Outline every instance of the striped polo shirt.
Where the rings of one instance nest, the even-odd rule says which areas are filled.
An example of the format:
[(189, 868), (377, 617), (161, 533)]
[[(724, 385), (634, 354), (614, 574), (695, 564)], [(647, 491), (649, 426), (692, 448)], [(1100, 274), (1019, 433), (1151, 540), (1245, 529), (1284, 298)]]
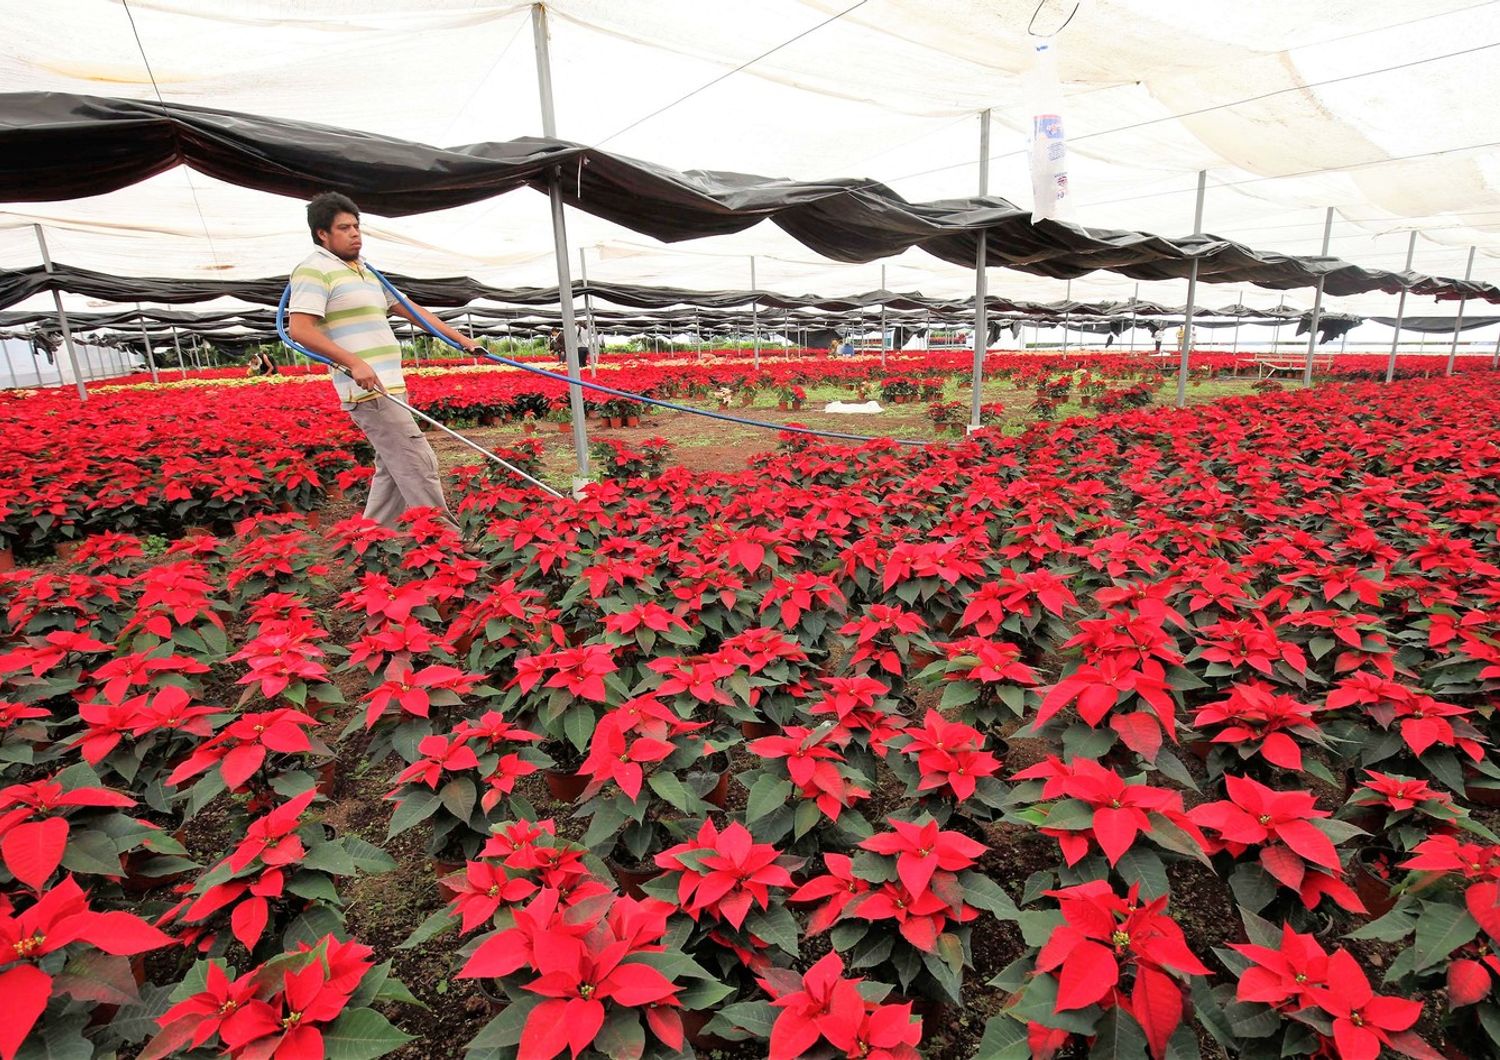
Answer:
[[(389, 323), (388, 312), (396, 299), (387, 293), (373, 273), (360, 262), (346, 262), (320, 246), (291, 273), (288, 311), (318, 317), (323, 334), (347, 351), (364, 359), (374, 368), (384, 388), (390, 392), (404, 391), (400, 345)], [(379, 395), (356, 386), (344, 373), (334, 370), (330, 376), (345, 408)]]

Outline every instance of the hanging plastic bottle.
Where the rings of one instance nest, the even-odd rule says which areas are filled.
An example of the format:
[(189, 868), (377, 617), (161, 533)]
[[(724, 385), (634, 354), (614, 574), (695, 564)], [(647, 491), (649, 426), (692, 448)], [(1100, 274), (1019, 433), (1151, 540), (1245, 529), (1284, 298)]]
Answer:
[(1030, 167), (1034, 204), (1032, 213), (1033, 221), (1045, 219), (1070, 220), (1072, 215), (1067, 169), (1066, 147), (1061, 110), (1061, 88), (1057, 73), (1055, 46), (1050, 40), (1036, 43), (1032, 64), (1025, 76), (1025, 92), (1033, 114), (1030, 147)]

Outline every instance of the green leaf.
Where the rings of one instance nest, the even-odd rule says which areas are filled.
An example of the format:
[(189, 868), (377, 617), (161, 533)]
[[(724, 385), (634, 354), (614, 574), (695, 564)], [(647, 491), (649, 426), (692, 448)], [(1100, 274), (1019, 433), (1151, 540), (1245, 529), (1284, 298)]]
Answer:
[(45, 1020), (39, 1032), (35, 1029), (25, 1038), (15, 1056), (15, 1060), (94, 1060), (95, 1052), (93, 1045), (81, 1035), (89, 1017), (80, 1015)]
[(342, 941), (349, 938), (341, 917), (332, 907), (324, 905), (312, 905), (289, 924), (283, 935), (282, 946), (284, 951), (295, 951), (297, 942), (304, 942), (311, 945), (330, 933)]
[(645, 1047), (645, 1031), (641, 1024), (639, 1014), (633, 1009), (622, 1007), (613, 1010), (595, 1038), (593, 1047), (612, 1060), (640, 1060)]
[(672, 806), (684, 813), (692, 813), (694, 803), (700, 801), (686, 789), (674, 774), (664, 772), (652, 774), (648, 782), (653, 791)]
[(1029, 1060), (1031, 1055), (1026, 1028), (1022, 1024), (1002, 1013), (988, 1020), (985, 1027), (985, 1031), (974, 1060)]
[(795, 919), (789, 910), (783, 905), (773, 904), (768, 910), (751, 915), (745, 922), (745, 926), (757, 937), (774, 945), (793, 957), (798, 956), (798, 927)]
[(459, 918), (451, 915), (445, 906), (429, 916), (402, 942), (396, 948), (401, 950), (412, 949), (451, 928), (456, 928), (460, 922)]
[(1020, 914), (1015, 904), (1008, 895), (993, 879), (978, 872), (966, 871), (959, 877), (967, 900), (970, 904), (988, 911), (1003, 920), (1016, 920)]
[(1040, 947), (1046, 943), (1053, 933), (1065, 921), (1059, 910), (1021, 912), (1017, 918), (1024, 940), (1028, 946)]
[(803, 800), (798, 804), (794, 814), (794, 837), (798, 839), (807, 834), (818, 822), (821, 818), (821, 812), (813, 800)]
[(531, 1012), (544, 1000), (541, 996), (527, 994), (509, 1004), (498, 1015), (482, 1028), (478, 1035), (469, 1043), (466, 1060), (488, 1059), (501, 1056), (500, 1050), (511, 1049), (518, 1045), (526, 1022)]
[(1155, 852), (1140, 847), (1136, 847), (1126, 851), (1119, 859), (1115, 867), (1127, 884), (1139, 884), (1141, 895), (1146, 898), (1155, 898), (1168, 895), (1170, 890), (1166, 869), (1160, 858)]
[(121, 874), (121, 860), (113, 843), (102, 832), (75, 827), (69, 834), (66, 847), (61, 862), (63, 868), (78, 874), (117, 876)]
[(565, 735), (579, 752), (586, 751), (595, 726), (595, 716), (592, 708), (576, 703), (564, 714), (563, 727)]
[(328, 841), (310, 844), (301, 866), (306, 870), (344, 877), (356, 876), (358, 870), (354, 861), (339, 843)]
[(478, 799), (474, 781), (465, 775), (449, 780), (439, 791), (439, 797), (443, 805), (453, 817), (462, 822), (468, 823)]
[(1415, 952), (1415, 971), (1421, 971), (1444, 959), (1455, 949), (1473, 939), (1479, 930), (1479, 925), (1463, 907), (1438, 903), (1425, 903), (1416, 924), (1414, 944)]
[(790, 781), (767, 775), (762, 775), (752, 784), (748, 795), (745, 822), (748, 826), (761, 819), (785, 804), (792, 794), (793, 787)]
[(1094, 1035), (1100, 1012), (1097, 1005), (1061, 1012), (1056, 1011), (1058, 992), (1058, 981), (1050, 975), (1042, 974), (1032, 978), (1009, 1011), (1016, 1018), (1039, 1023), (1043, 1026), (1086, 1035)]
[(676, 996), (683, 1008), (696, 1011), (710, 1008), (734, 992), (734, 988), (727, 984), (711, 980), (694, 980), (682, 989)]
[(1021, 904), (1028, 905), (1042, 897), (1045, 891), (1052, 889), (1056, 886), (1056, 876), (1051, 870), (1039, 870), (1032, 873), (1025, 882)]
[(749, 1032), (757, 1038), (769, 1039), (771, 1029), (778, 1011), (768, 1002), (741, 1002), (727, 1005), (718, 1012), (715, 1022), (721, 1019), (730, 1027), (738, 1028)]
[(440, 805), (438, 798), (429, 792), (419, 789), (413, 789), (402, 797), (396, 809), (392, 815), (388, 829), (388, 838), (392, 838), (432, 816)]
[(390, 1053), (412, 1038), (395, 1027), (380, 1013), (366, 1007), (344, 1012), (333, 1024), (322, 1031), (326, 1060), (373, 1060)]
[(1122, 1009), (1117, 1007), (1111, 1010), (1100, 1023), (1097, 1038), (1089, 1054), (1090, 1060), (1149, 1060), (1148, 1047), (1144, 1033), (1137, 1022)]
[(1349, 939), (1394, 942), (1403, 939), (1413, 931), (1416, 925), (1416, 918), (1404, 904), (1398, 904), (1380, 917), (1345, 936)]
[(338, 841), (354, 863), (359, 871), (372, 875), (392, 871), (397, 867), (394, 859), (383, 849), (356, 836), (342, 836)]

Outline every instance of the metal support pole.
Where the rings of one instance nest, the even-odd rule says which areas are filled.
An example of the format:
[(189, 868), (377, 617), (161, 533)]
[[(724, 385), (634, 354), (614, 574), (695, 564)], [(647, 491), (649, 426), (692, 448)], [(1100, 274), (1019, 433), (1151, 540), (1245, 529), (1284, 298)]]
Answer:
[(886, 367), (886, 340), (887, 332), (886, 309), (886, 265), (881, 265), (881, 285), (880, 357), (882, 372)]
[(159, 383), (159, 377), (155, 361), (153, 348), (147, 331), (145, 318), (140, 303), (137, 303), (137, 311), (148, 369), (153, 383)]
[(1244, 307), (1244, 290), (1239, 293), (1236, 309), (1236, 314), (1233, 334), (1232, 353), (1237, 356), (1238, 350), (1238, 340), (1242, 317), (1241, 312)]
[(1133, 353), (1135, 349), (1136, 335), (1136, 321), (1137, 309), (1139, 301), (1139, 283), (1135, 283), (1132, 298), (1130, 325), (1129, 352)]
[(1062, 323), (1062, 353), (1067, 354), (1069, 347), (1069, 342), (1068, 323), (1070, 310), (1068, 305), (1071, 301), (1071, 279), (1067, 279), (1065, 289), (1065, 308)]
[(596, 331), (586, 266), (585, 248), (580, 247), (579, 255), (588, 343), (587, 353), (591, 376), (597, 376), (599, 339)]
[[(1449, 357), (1444, 375), (1451, 378), (1455, 366), (1457, 345), (1462, 327), (1466, 298), (1460, 300), (1455, 322)], [(1465, 282), (1470, 280), (1477, 247), (1471, 245), (1468, 255), (1464, 277)]]
[[(1176, 407), (1185, 408), (1190, 357), (1193, 335), (1193, 321), (1200, 260), (1195, 255), (1190, 264), (1189, 281), (1179, 360)], [(1198, 176), (1193, 235), (1200, 235), (1202, 231), (1204, 203), (1206, 188), (1206, 170), (1200, 170)]]
[[(1324, 276), (1320, 275), (1316, 284), (1315, 299), (1309, 328), (1307, 352), (1304, 368), (1303, 381), (1305, 386), (1311, 386), (1315, 351), (1318, 335), (1324, 289)], [(1323, 257), (1328, 257), (1334, 208), (1328, 206), (1325, 216), (1325, 226), (1321, 253)]]
[(179, 365), (180, 374), (184, 380), (187, 376), (187, 372), (183, 358), (178, 332), (174, 324), (171, 329), (172, 333), (174, 347)]
[[(71, 331), (59, 292), (54, 288), (54, 302), (69, 362), (73, 372), (78, 393), (81, 400), (87, 400), (88, 394), (79, 366)], [(55, 271), (47, 248), (41, 224), (33, 224), (43, 260), (45, 271), (50, 274)], [(59, 374), (61, 383), (61, 369), (59, 364)]]
[(754, 369), (758, 371), (760, 366), (760, 338), (758, 326), (758, 293), (755, 256), (751, 255), (750, 260), (750, 278), (752, 297), (752, 324), (754, 349), (753, 360)]
[(472, 339), (474, 335), (471, 310), (466, 309), (465, 312), (467, 335)]
[[(977, 239), (974, 319), (975, 323), (974, 334), (970, 430), (978, 429), (981, 423), (982, 384), (984, 361), (987, 348), (987, 232), (981, 231)], [(980, 115), (979, 174), (979, 195), (982, 199), (988, 194), (991, 110), (987, 108)]]
[(10, 380), (10, 388), (15, 389), (19, 389), (18, 378), (11, 360), (7, 340), (0, 339), (0, 351), (3, 351)]
[[(563, 336), (569, 379), (569, 397), (572, 416), (572, 433), (575, 456), (574, 494), (578, 493), (589, 479), (588, 443), (578, 354), (576, 321), (573, 307), (560, 169), (554, 169), (549, 179), (549, 192)], [(537, 3), (532, 6), (532, 22), (544, 137), (556, 138), (556, 130), (545, 4)]]
[(1500, 336), (1497, 336), (1495, 347), (1492, 357), (1491, 369), (1493, 370), (1500, 366)]

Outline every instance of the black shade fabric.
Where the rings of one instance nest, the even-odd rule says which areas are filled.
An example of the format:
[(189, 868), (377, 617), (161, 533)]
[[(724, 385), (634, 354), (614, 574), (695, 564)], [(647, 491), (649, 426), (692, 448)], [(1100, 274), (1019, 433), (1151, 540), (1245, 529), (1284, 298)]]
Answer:
[[(346, 192), (371, 213), (400, 216), (469, 204), (524, 187), (545, 189), (560, 166), (569, 174), (561, 183), (566, 201), (582, 210), (667, 242), (734, 233), (767, 219), (830, 260), (865, 263), (917, 246), (954, 265), (972, 266), (980, 233), (986, 233), (989, 263), (1046, 276), (1071, 279), (1101, 268), (1141, 280), (1185, 279), (1195, 258), (1200, 280), (1286, 289), (1312, 286), (1321, 277), (1328, 295), (1343, 296), (1378, 290), (1500, 302), (1500, 289), (1490, 284), (1362, 268), (1334, 258), (1265, 253), (1208, 234), (1171, 239), (1135, 231), (1092, 229), (1055, 221), (1032, 222), (1028, 211), (996, 197), (910, 203), (882, 184), (849, 178), (810, 182), (715, 171), (682, 172), (563, 141), (530, 138), (446, 148), (316, 124), (182, 105), (57, 93), (0, 93), (0, 201), (54, 201), (108, 193), (181, 164), (237, 185), (302, 198), (333, 187)], [(421, 302), (421, 289), (413, 284), (407, 293)]]

